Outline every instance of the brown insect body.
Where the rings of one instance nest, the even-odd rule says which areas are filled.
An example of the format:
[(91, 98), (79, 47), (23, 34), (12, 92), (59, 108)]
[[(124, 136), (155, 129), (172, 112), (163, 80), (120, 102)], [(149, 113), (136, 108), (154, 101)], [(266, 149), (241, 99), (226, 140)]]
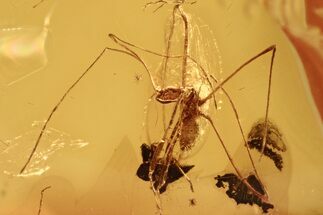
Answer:
[(200, 130), (200, 126), (198, 121), (201, 115), (200, 105), (201, 106), (205, 104), (200, 104), (201, 99), (199, 95), (195, 89), (190, 87), (186, 87), (185, 90), (182, 88), (168, 87), (157, 92), (156, 100), (163, 104), (164, 104), (180, 101), (181, 106), (179, 136), (180, 149), (183, 151), (189, 151), (195, 144), (197, 138), (198, 138)]
[[(168, 40), (165, 60), (162, 71), (166, 73), (161, 77), (173, 73), (167, 69), (170, 64), (175, 68), (181, 68), (182, 72), (182, 80), (181, 87), (177, 86), (165, 86), (165, 83), (161, 84), (162, 87), (157, 87), (155, 99), (162, 104), (176, 103), (175, 108), (171, 117), (168, 125), (164, 126), (165, 132), (161, 142), (155, 143), (156, 149), (153, 154), (150, 164), (149, 172), (151, 185), (157, 197), (169, 180), (171, 167), (175, 165), (190, 184), (192, 192), (193, 190), (192, 183), (185, 173), (188, 171), (181, 167), (180, 160), (183, 156), (187, 156), (189, 152), (193, 149), (202, 133), (201, 114), (208, 110), (209, 102), (202, 102), (201, 96), (208, 95), (212, 92), (212, 87), (205, 72), (198, 62), (189, 55), (190, 44), (189, 41), (189, 30), (190, 26), (187, 15), (183, 11), (180, 4), (175, 4), (173, 11), (173, 17), (171, 20), (171, 27)], [(171, 57), (171, 50), (175, 51), (172, 46), (180, 44), (179, 40), (183, 42), (183, 54), (176, 57)], [(178, 39), (174, 34), (174, 29), (177, 25), (183, 27), (184, 33), (184, 39), (182, 33), (178, 34)], [(175, 61), (179, 57), (182, 62)], [(168, 78), (172, 80), (173, 76)], [(181, 63), (180, 67), (177, 63)]]
[[(161, 192), (168, 183), (170, 174), (169, 172), (171, 167), (176, 166), (181, 169), (182, 175), (184, 175), (188, 170), (183, 169), (176, 158), (176, 154), (181, 155), (184, 152), (190, 151), (194, 146), (200, 133), (200, 125), (198, 121), (201, 115), (200, 107), (207, 104), (199, 104), (201, 100), (195, 88), (191, 87), (179, 88), (168, 87), (157, 91), (156, 100), (163, 104), (175, 102), (179, 107), (179, 111), (176, 107), (173, 114), (177, 113), (176, 125), (171, 129), (170, 133), (164, 141), (157, 142), (152, 144), (151, 147), (154, 148), (149, 167), (149, 174), (155, 190)], [(176, 147), (176, 143), (179, 143), (179, 154), (174, 151)]]
[(200, 112), (198, 102), (199, 104), (200, 99), (198, 94), (197, 93), (194, 88), (193, 88), (189, 90), (188, 96), (183, 99), (182, 112), (182, 120), (181, 124), (179, 141), (180, 143), (180, 149), (184, 151), (187, 151), (191, 149), (194, 145), (199, 134), (199, 125), (198, 121), (197, 121), (200, 116)]

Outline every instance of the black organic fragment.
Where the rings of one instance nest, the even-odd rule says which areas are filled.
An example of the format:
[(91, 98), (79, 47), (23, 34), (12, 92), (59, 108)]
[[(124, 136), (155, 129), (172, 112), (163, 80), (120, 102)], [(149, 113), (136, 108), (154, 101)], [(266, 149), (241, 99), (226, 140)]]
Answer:
[[(272, 122), (268, 121), (267, 124), (267, 131), (266, 144), (264, 149), (263, 154), (269, 158), (273, 161), (277, 169), (282, 170), (283, 166), (283, 159), (281, 154), (279, 153), (286, 151), (286, 147), (283, 141), (282, 135), (280, 131), (278, 129)], [(265, 122), (261, 120), (254, 124), (251, 130), (248, 135), (248, 144), (250, 148), (251, 149), (255, 149), (260, 152), (262, 151), (263, 137), (264, 137), (265, 129)]]
[[(283, 160), (282, 156), (278, 153), (272, 150), (267, 143), (264, 149), (264, 155), (270, 158), (274, 163), (277, 169), (278, 169), (281, 171), (283, 167)], [(262, 148), (262, 144), (263, 140), (262, 138), (257, 138), (259, 139), (253, 139), (249, 141), (248, 140), (248, 144), (250, 148), (250, 149), (254, 149), (254, 147), (257, 151), (261, 152)]]
[[(231, 173), (221, 176), (219, 175), (214, 179), (217, 180), (216, 186), (219, 188), (226, 188), (226, 184), (229, 186), (226, 192), (227, 196), (235, 200), (237, 204), (247, 204), (251, 205), (255, 204), (262, 208), (263, 212), (267, 214), (268, 210), (273, 208), (275, 207), (271, 204), (266, 202), (264, 202), (250, 190), (245, 183), (241, 182), (243, 181), (239, 179), (239, 177), (232, 173)], [(249, 175), (247, 178), (247, 182), (258, 192), (263, 195), (265, 194), (264, 188), (257, 178), (253, 175)]]
[[(141, 179), (145, 181), (149, 181), (149, 173), (150, 163), (154, 153), (155, 149), (155, 148), (152, 144), (151, 148), (150, 146), (146, 144), (142, 144), (141, 149), (142, 158), (143, 162), (139, 167), (136, 173), (137, 176)], [(168, 185), (169, 184), (183, 177), (183, 174), (175, 163), (175, 160), (169, 165), (166, 179), (166, 183), (159, 189), (160, 194), (161, 193), (165, 192)], [(154, 186), (156, 190), (158, 186), (158, 183), (156, 179), (160, 174), (164, 166), (163, 164), (157, 163), (156, 167), (153, 173), (152, 178), (154, 182)], [(180, 165), (180, 167), (183, 171), (185, 173), (189, 172), (194, 166), (195, 165)]]

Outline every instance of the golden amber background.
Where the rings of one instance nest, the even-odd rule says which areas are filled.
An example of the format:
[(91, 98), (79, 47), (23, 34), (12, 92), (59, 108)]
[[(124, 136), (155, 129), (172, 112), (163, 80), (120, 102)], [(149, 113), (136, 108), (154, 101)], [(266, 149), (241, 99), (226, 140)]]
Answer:
[[(50, 123), (49, 128), (38, 149), (32, 164), (22, 176), (18, 174), (34, 144), (43, 122), (63, 94), (96, 57), (105, 46), (115, 46), (108, 37), (108, 33), (113, 33), (126, 40), (152, 50), (163, 52), (165, 24), (171, 13), (171, 8), (167, 5), (153, 14), (153, 8), (143, 9), (144, 1), (123, 1), (105, 0), (85, 1), (81, 0), (59, 1), (46, 0), (34, 9), (35, 1), (19, 0), (9, 1), (5, 0), (0, 2), (0, 123), (1, 150), (0, 155), (0, 214), (37, 214), (41, 190), (47, 186), (52, 186), (44, 194), (42, 214), (154, 214), (156, 210), (154, 198), (148, 184), (135, 177), (135, 172), (141, 160), (139, 146), (146, 141), (143, 125), (145, 114), (144, 107), (153, 91), (148, 77), (141, 66), (127, 56), (108, 52), (81, 83), (69, 95), (60, 107)], [(206, 55), (207, 60), (222, 61), (222, 73), (214, 71), (223, 79), (245, 61), (272, 44), (278, 45), (274, 67), (269, 117), (277, 125), (283, 134), (287, 149), (283, 156), (285, 165), (282, 172), (277, 171), (266, 157), (256, 164), (275, 207), (271, 214), (323, 214), (321, 200), (323, 196), (322, 124), (310, 93), (303, 67), (295, 50), (279, 26), (258, 1), (220, 1), (199, 1), (195, 4), (183, 6), (185, 11), (209, 27), (214, 37), (205, 40), (215, 39), (222, 58), (212, 59)], [(197, 191), (192, 195), (184, 179), (171, 185), (162, 197), (165, 214), (212, 214), (262, 214), (257, 206), (239, 205), (225, 195), (224, 190), (216, 189), (213, 177), (231, 168), (228, 161), (213, 132), (209, 129), (198, 153), (183, 162), (196, 165), (189, 174)], [(264, 116), (266, 85), (270, 58), (268, 54), (256, 61), (226, 85), (239, 110), (242, 124), (246, 134), (256, 120)], [(248, 174), (250, 170), (241, 138), (228, 102), (218, 94), (221, 109), (211, 115), (219, 128), (231, 153), (244, 174)], [(153, 123), (160, 114), (154, 101), (149, 110)], [(196, 197), (197, 205), (191, 208), (188, 199)], [(136, 81), (136, 75), (140, 75), (140, 81)], [(254, 158), (259, 161), (255, 153)]]

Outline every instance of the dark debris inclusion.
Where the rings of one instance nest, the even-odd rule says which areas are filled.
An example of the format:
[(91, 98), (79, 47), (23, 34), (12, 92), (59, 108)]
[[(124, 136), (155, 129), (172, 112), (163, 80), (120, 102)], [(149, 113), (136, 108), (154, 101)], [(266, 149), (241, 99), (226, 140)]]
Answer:
[[(142, 158), (143, 162), (139, 167), (136, 174), (139, 178), (145, 181), (149, 181), (149, 169), (151, 160), (153, 156), (155, 150), (154, 145), (150, 146), (146, 144), (142, 144), (141, 146), (141, 150)], [(179, 168), (175, 164), (175, 162), (171, 162), (167, 174), (166, 183), (160, 188), (159, 192), (161, 193), (165, 192), (168, 185), (169, 184), (183, 177), (183, 175)], [(153, 179), (155, 188), (157, 189), (158, 185), (156, 181), (157, 176), (160, 174), (163, 167), (163, 165), (157, 163), (155, 170), (152, 177)], [(180, 166), (184, 173), (186, 173), (191, 170), (194, 166), (194, 165), (182, 165)]]
[[(281, 154), (279, 153), (287, 151), (286, 150), (286, 146), (283, 140), (283, 136), (276, 125), (275, 126), (272, 122), (268, 121), (267, 124), (268, 128), (267, 133), (266, 144), (264, 149), (263, 154), (273, 161), (277, 169), (282, 170), (283, 166), (283, 158)], [(261, 120), (256, 123), (253, 126), (251, 130), (248, 135), (248, 144), (251, 149), (256, 149), (260, 154), (262, 150), (263, 138), (265, 131), (265, 120)]]
[[(219, 175), (214, 179), (217, 180), (216, 186), (219, 188), (227, 188), (227, 189), (226, 193), (228, 197), (233, 199), (235, 200), (237, 204), (247, 204), (251, 205), (255, 204), (262, 208), (263, 212), (267, 214), (268, 210), (273, 208), (275, 207), (271, 204), (266, 202), (264, 202), (249, 189), (239, 178), (239, 177), (232, 173), (229, 173), (222, 176)], [(257, 191), (264, 196), (265, 192), (261, 184), (257, 178), (253, 175), (249, 175), (247, 179), (248, 183)]]

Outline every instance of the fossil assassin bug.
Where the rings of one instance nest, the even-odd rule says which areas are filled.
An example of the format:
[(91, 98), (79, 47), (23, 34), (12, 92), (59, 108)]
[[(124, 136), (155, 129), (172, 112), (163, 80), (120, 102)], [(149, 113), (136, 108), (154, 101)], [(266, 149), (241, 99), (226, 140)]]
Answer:
[[(164, 105), (171, 103), (175, 103), (174, 110), (161, 140), (156, 141), (150, 145), (142, 145), (143, 164), (139, 168), (137, 173), (139, 177), (150, 182), (152, 188), (155, 196), (158, 207), (161, 211), (161, 206), (159, 200), (160, 193), (164, 192), (168, 183), (171, 183), (183, 176), (189, 181), (192, 191), (194, 191), (193, 186), (189, 178), (186, 174), (193, 166), (182, 166), (179, 159), (174, 150), (177, 146), (180, 152), (184, 152), (190, 150), (194, 145), (199, 134), (199, 120), (205, 120), (210, 123), (227, 155), (228, 158), (235, 170), (239, 180), (244, 183), (248, 190), (264, 202), (268, 202), (268, 196), (264, 189), (260, 193), (259, 189), (255, 189), (242, 175), (236, 166), (211, 118), (205, 110), (202, 110), (209, 105), (208, 103), (217, 91), (222, 90), (229, 99), (233, 109), (243, 137), (251, 162), (254, 163), (249, 152), (249, 147), (245, 140), (239, 120), (238, 113), (233, 102), (225, 91), (223, 86), (243, 68), (259, 57), (268, 53), (272, 53), (269, 75), (268, 92), (266, 100), (267, 104), (266, 108), (264, 124), (264, 135), (262, 139), (262, 153), (266, 147), (268, 124), (268, 115), (272, 69), (276, 48), (274, 44), (248, 60), (221, 82), (216, 81), (212, 84), (211, 79), (213, 79), (195, 59), (190, 56), (189, 51), (189, 19), (182, 6), (186, 1), (157, 1), (150, 4), (161, 4), (158, 9), (166, 4), (173, 3), (172, 20), (174, 24), (170, 26), (175, 29), (175, 22), (180, 22), (183, 29), (183, 54), (175, 56), (166, 51), (166, 54), (161, 54), (144, 49), (123, 40), (113, 34), (109, 34), (109, 38), (121, 48), (115, 48), (105, 47), (92, 63), (86, 70), (73, 84), (65, 93), (52, 110), (42, 129), (30, 156), (20, 172), (24, 172), (37, 148), (49, 122), (53, 115), (69, 93), (78, 83), (92, 68), (101, 57), (108, 51), (118, 52), (132, 57), (143, 65), (149, 76), (155, 91), (155, 97), (158, 102)], [(167, 86), (160, 87), (155, 82), (150, 71), (143, 60), (133, 49), (139, 49), (161, 57), (166, 61), (174, 58), (181, 59), (181, 72), (182, 80), (181, 87)], [(199, 72), (199, 78), (192, 81), (200, 80), (197, 87), (187, 81), (187, 77), (189, 72), (188, 64), (194, 64)], [(207, 93), (203, 98), (200, 94), (202, 85), (206, 85), (205, 90)], [(256, 168), (253, 165), (256, 178), (260, 181)], [(172, 36), (170, 33), (168, 42)], [(169, 43), (166, 48), (168, 51)]]

